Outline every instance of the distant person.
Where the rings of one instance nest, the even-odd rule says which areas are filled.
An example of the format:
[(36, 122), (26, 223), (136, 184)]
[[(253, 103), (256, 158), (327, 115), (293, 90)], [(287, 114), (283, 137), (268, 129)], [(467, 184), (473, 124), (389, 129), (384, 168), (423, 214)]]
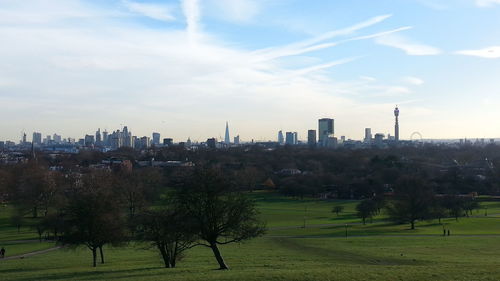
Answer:
[(443, 227), (443, 236), (446, 236), (446, 231)]
[(447, 233), (447, 235), (450, 236), (450, 230), (448, 228)]
[(0, 257), (3, 258), (5, 257), (5, 249), (3, 246), (0, 250)]

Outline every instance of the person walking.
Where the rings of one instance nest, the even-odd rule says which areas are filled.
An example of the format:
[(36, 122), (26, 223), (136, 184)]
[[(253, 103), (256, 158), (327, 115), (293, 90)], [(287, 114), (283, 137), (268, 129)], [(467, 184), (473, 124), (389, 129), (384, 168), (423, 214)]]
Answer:
[(450, 230), (448, 228), (447, 232), (447, 236), (450, 236)]
[(4, 258), (5, 257), (5, 253), (6, 251), (4, 247), (3, 246), (0, 250), (0, 258)]

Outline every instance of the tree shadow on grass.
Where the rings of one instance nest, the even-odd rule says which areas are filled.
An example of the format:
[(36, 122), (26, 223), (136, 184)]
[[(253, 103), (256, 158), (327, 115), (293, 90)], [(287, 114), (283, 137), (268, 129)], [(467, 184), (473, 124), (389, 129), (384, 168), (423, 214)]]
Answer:
[(373, 256), (340, 249), (328, 249), (314, 246), (306, 245), (295, 239), (275, 239), (276, 243), (287, 249), (299, 252), (302, 256), (307, 255), (319, 257), (323, 260), (331, 260), (332, 262), (339, 263), (345, 262), (350, 264), (371, 265), (406, 265), (419, 266), (432, 264), (428, 261), (412, 259), (402, 255), (393, 257), (383, 256)]
[[(100, 270), (92, 271), (80, 272), (57, 273), (53, 274), (44, 274), (44, 276), (30, 277), (16, 279), (26, 281), (37, 280), (66, 280), (70, 279), (89, 280), (96, 280), (103, 279), (107, 280), (114, 279), (129, 278), (135, 276), (139, 277), (142, 276), (148, 276), (161, 275), (167, 272), (160, 272), (157, 274), (132, 274), (150, 270), (165, 269), (162, 267), (148, 267), (146, 268), (142, 268), (119, 270)], [(111, 276), (104, 276), (107, 274), (123, 274), (125, 275), (115, 277)], [(19, 272), (25, 272), (26, 270), (20, 268)], [(139, 278), (135, 280), (141, 280)]]

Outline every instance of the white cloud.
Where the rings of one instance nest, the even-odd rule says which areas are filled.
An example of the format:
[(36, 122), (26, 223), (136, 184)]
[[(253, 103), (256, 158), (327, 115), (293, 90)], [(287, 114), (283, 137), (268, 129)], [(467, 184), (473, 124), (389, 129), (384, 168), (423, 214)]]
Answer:
[(475, 0), (476, 5), (480, 7), (487, 7), (494, 6), (496, 4), (500, 4), (500, 0)]
[(500, 58), (500, 46), (490, 46), (492, 47), (487, 47), (482, 49), (472, 50), (463, 50), (455, 52), (457, 54), (461, 55), (474, 56), (484, 58), (489, 58), (491, 59)]
[(182, 7), (186, 20), (188, 37), (193, 44), (197, 39), (199, 32), (199, 28), (201, 16), (200, 8), (198, 0), (182, 0)]
[(414, 85), (419, 86), (423, 84), (424, 84), (424, 80), (420, 78), (411, 76), (408, 76), (403, 78), (403, 81), (409, 84), (410, 84)]
[(142, 3), (124, 0), (123, 3), (129, 10), (135, 13), (141, 14), (147, 17), (158, 20), (165, 21), (171, 21), (175, 20), (173, 13), (173, 7), (165, 4), (158, 4)]
[(381, 45), (392, 47), (403, 50), (406, 54), (411, 55), (421, 56), (426, 55), (437, 55), (442, 53), (442, 51), (435, 47), (415, 42), (405, 37), (397, 35), (389, 35), (387, 36), (378, 37), (375, 42)]

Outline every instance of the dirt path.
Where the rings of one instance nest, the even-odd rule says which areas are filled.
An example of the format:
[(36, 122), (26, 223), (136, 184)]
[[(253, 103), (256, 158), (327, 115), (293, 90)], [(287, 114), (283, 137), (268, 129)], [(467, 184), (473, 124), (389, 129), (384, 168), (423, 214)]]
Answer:
[(18, 259), (24, 259), (24, 258), (33, 256), (43, 254), (60, 249), (61, 247), (62, 246), (57, 246), (48, 249), (37, 251), (27, 253), (19, 255), (13, 256), (8, 256), (2, 259), (0, 259), (0, 261)]

